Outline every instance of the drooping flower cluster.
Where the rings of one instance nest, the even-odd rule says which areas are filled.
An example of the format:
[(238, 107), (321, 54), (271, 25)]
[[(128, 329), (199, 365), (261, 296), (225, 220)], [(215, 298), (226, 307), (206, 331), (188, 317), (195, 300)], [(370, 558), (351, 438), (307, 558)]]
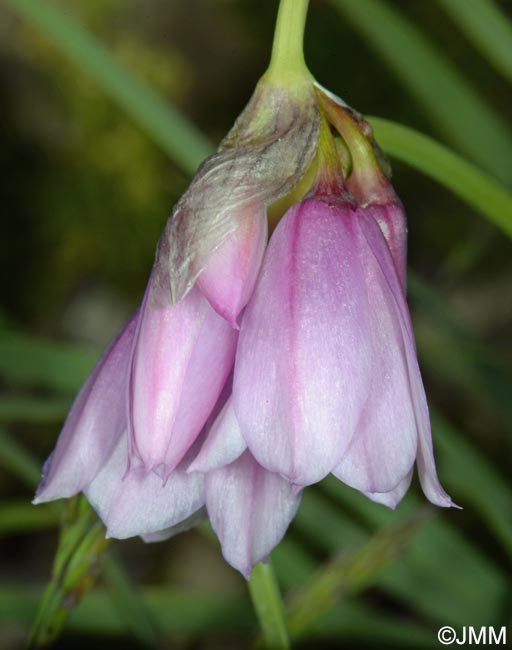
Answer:
[[(84, 492), (114, 538), (139, 535), (146, 541), (160, 541), (208, 516), (227, 560), (245, 575), (279, 543), (299, 505), (302, 490), (330, 473), (375, 501), (394, 507), (408, 490), (415, 462), (426, 498), (440, 506), (453, 505), (436, 478), (428, 413), (405, 295), (405, 220), (402, 208), (379, 164), (365, 123), (340, 102), (308, 80), (291, 91), (262, 81), (249, 105), (215, 155), (203, 164), (165, 227), (142, 304), (104, 354), (75, 401), (52, 456), (47, 460), (36, 503)], [(313, 170), (312, 182), (286, 212), (267, 243), (267, 209), (303, 182)]]

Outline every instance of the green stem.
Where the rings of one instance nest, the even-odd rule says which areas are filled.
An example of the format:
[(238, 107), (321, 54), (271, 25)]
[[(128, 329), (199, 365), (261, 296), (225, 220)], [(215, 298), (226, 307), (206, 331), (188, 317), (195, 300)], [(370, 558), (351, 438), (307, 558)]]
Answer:
[(362, 117), (358, 117), (351, 109), (334, 100), (332, 95), (326, 92), (317, 85), (316, 91), (320, 104), (328, 120), (342, 137), (350, 154), (351, 164), (349, 183), (348, 187), (358, 201), (369, 203), (386, 203), (394, 200), (395, 193), (379, 162), (371, 139), (373, 135), (365, 132), (368, 126)]
[(303, 50), (303, 40), (309, 0), (281, 0), (279, 8), (274, 37), (271, 60), (266, 76), (275, 82), (287, 84), (301, 78), (311, 79), (311, 75), (306, 65)]
[(286, 626), (282, 601), (276, 578), (271, 563), (260, 563), (253, 569), (249, 583), (249, 588), (253, 604), (259, 620), (264, 640), (264, 647), (268, 650), (288, 650), (290, 646), (288, 632)]

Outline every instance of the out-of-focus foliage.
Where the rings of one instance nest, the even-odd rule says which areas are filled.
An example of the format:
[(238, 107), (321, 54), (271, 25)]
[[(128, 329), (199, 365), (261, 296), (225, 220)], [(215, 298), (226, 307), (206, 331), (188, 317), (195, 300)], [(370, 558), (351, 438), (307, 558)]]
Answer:
[[(306, 40), (306, 55), (315, 77), (363, 112), (416, 128), (470, 159), (477, 169), (409, 136), (401, 127), (376, 120), (385, 148), (403, 162), (394, 162), (394, 182), (409, 214), (411, 279), (409, 289), (419, 351), (431, 404), (440, 476), (462, 511), (434, 511), (414, 492), (392, 513), (332, 479), (307, 490), (296, 520), (272, 559), (285, 599), (291, 634), (304, 647), (437, 648), (436, 629), (443, 625), (508, 625), (511, 620), (512, 490), (509, 479), (512, 448), (511, 256), (509, 207), (512, 168), (511, 89), (499, 51), (512, 51), (509, 3), (488, 0), (420, 2), (401, 0), (312, 0)], [(3, 303), (0, 322), (0, 647), (20, 648), (36, 617), (57, 545), (61, 508), (29, 505), (41, 461), (51, 449), (72, 398), (106, 342), (141, 297), (160, 230), (189, 177), (190, 149), (172, 158), (174, 144), (113, 91), (106, 94), (91, 70), (91, 61), (80, 66), (59, 42), (27, 19), (32, 0), (7, 0), (0, 8), (0, 138)], [(85, 28), (117, 62), (197, 127), (214, 144), (227, 131), (267, 64), (277, 1), (212, 2), (208, 0), (38, 0)], [(58, 647), (118, 647), (247, 648), (258, 628), (244, 582), (225, 564), (205, 527), (151, 547), (135, 539), (115, 544), (116, 558), (106, 556), (101, 577), (65, 621)], [(466, 3), (481, 13), (478, 25), (463, 13)]]

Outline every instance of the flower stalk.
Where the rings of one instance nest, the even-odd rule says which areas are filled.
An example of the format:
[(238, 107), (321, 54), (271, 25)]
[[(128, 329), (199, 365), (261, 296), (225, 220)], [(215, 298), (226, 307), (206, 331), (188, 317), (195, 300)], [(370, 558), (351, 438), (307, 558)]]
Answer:
[(312, 79), (311, 74), (306, 65), (303, 50), (303, 40), (309, 0), (281, 0), (275, 30), (270, 65), (264, 77), (280, 85), (291, 85), (299, 79)]
[[(287, 650), (291, 647), (285, 620), (283, 603), (274, 571), (271, 564), (262, 562), (254, 567), (249, 582), (249, 588), (253, 604), (260, 623), (263, 640), (263, 646), (268, 650)], [(256, 647), (262, 647), (258, 643)]]

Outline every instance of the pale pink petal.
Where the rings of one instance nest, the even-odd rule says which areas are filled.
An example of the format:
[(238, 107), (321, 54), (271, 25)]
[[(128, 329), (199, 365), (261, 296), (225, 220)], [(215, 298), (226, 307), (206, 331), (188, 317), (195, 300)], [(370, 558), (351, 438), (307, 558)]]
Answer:
[(421, 486), (425, 495), (431, 503), (438, 506), (445, 507), (459, 507), (454, 503), (449, 495), (445, 492), (438, 479), (433, 450), (430, 421), (427, 404), (421, 380), (420, 372), (416, 361), (416, 369), (414, 369), (414, 364), (416, 360), (411, 360), (411, 369), (413, 397), (416, 409), (419, 432), (417, 463), (418, 472)]
[[(394, 295), (391, 291), (385, 277), (362, 232), (357, 237), (361, 263), (364, 268), (369, 306), (371, 335), (368, 344), (372, 349), (373, 364), (370, 382), (370, 392), (361, 414), (353, 440), (342, 460), (333, 472), (339, 479), (352, 487), (365, 492), (388, 492), (396, 485), (398, 480), (409, 473), (415, 461), (417, 449), (417, 430), (414, 407), (411, 394), (407, 357), (399, 310)], [(400, 282), (388, 248), (384, 245), (381, 251), (396, 283)]]
[(234, 463), (208, 473), (205, 478), (205, 491), (206, 505), (211, 524), (221, 543), (223, 555), (228, 562), (248, 578), (254, 565), (265, 559), (283, 537), (289, 524), (295, 515), (300, 501), (300, 496), (287, 481), (278, 475), (268, 472), (257, 463), (247, 450)]
[(398, 484), (395, 488), (387, 492), (362, 492), (366, 496), (377, 503), (385, 505), (390, 508), (393, 509), (399, 504), (407, 492), (410, 486), (413, 474), (413, 470), (411, 470)]
[(166, 476), (177, 465), (202, 430), (215, 407), (233, 367), (238, 336), (238, 332), (234, 330), (228, 322), (209, 307), (208, 311), (190, 359), (184, 380), (179, 404), (164, 460)]
[(407, 261), (407, 230), (406, 219), (402, 204), (397, 198), (394, 202), (381, 205), (372, 205), (365, 209), (365, 212), (377, 222), (387, 242), (402, 288), (405, 289), (406, 283)]
[(207, 264), (198, 277), (197, 284), (214, 309), (231, 323), (233, 327), (238, 328), (236, 320), (241, 310), (247, 303), (252, 293), (261, 264), (265, 247), (267, 234), (267, 225), (266, 212), (260, 204), (243, 206), (243, 212), (238, 220), (238, 227), (211, 256)]
[(77, 396), (67, 418), (54, 450), (44, 467), (42, 480), (33, 503), (40, 503), (60, 498), (73, 496), (89, 484), (110, 455), (118, 439), (126, 427), (126, 416), (127, 412), (126, 391), (130, 353), (138, 312), (136, 312), (107, 349)]
[(240, 428), (233, 409), (231, 397), (230, 398), (215, 421), (200, 451), (195, 459), (188, 468), (189, 473), (190, 471), (208, 472), (233, 462), (243, 453), (247, 446), (241, 433)]
[(166, 475), (176, 466), (200, 432), (216, 401), (232, 366), (237, 335), (226, 321), (216, 314), (198, 289), (194, 288), (177, 305), (170, 305), (170, 295), (162, 277), (161, 269), (157, 267), (152, 275), (144, 301), (132, 359), (130, 392), (131, 434), (131, 457), (140, 461), (148, 470), (160, 467), (162, 475)]
[(148, 543), (152, 543), (164, 541), (180, 533), (185, 532), (196, 526), (207, 518), (206, 508), (202, 507), (191, 515), (186, 519), (175, 525), (170, 527), (153, 533), (149, 533), (141, 536), (144, 542)]
[(234, 374), (233, 403), (243, 436), (256, 459), (268, 470), (281, 474), (291, 482), (302, 486), (319, 481), (338, 464), (350, 443), (369, 391), (372, 360), (368, 306), (364, 275), (355, 246), (352, 208), (341, 209), (315, 200), (308, 200), (291, 208), (279, 224), (270, 241), (255, 292), (243, 316)]
[(361, 225), (368, 244), (380, 267), (396, 303), (401, 325), (408, 371), (411, 397), (414, 408), (416, 424), (418, 435), (418, 445), (417, 462), (420, 480), (424, 493), (433, 504), (444, 507), (449, 507), (455, 505), (442, 487), (438, 479), (434, 461), (430, 421), (427, 403), (417, 359), (410, 317), (403, 290), (397, 279), (395, 270), (390, 261), (386, 250), (387, 246), (378, 227), (372, 217), (362, 221)]
[(203, 474), (188, 474), (182, 469), (176, 469), (165, 482), (153, 472), (146, 473), (141, 466), (127, 473), (128, 454), (127, 441), (124, 436), (118, 443), (112, 455), (94, 480), (85, 491), (86, 496), (107, 528), (107, 536), (121, 539), (139, 535), (146, 535), (158, 532), (181, 523), (202, 507), (204, 501)]
[(184, 300), (170, 307), (170, 298), (165, 298), (152, 273), (142, 306), (141, 317), (133, 352), (129, 395), (130, 401), (131, 433), (133, 448), (148, 469), (163, 461), (179, 404), (183, 382), (194, 347), (206, 315), (208, 304), (198, 290), (191, 291)]

